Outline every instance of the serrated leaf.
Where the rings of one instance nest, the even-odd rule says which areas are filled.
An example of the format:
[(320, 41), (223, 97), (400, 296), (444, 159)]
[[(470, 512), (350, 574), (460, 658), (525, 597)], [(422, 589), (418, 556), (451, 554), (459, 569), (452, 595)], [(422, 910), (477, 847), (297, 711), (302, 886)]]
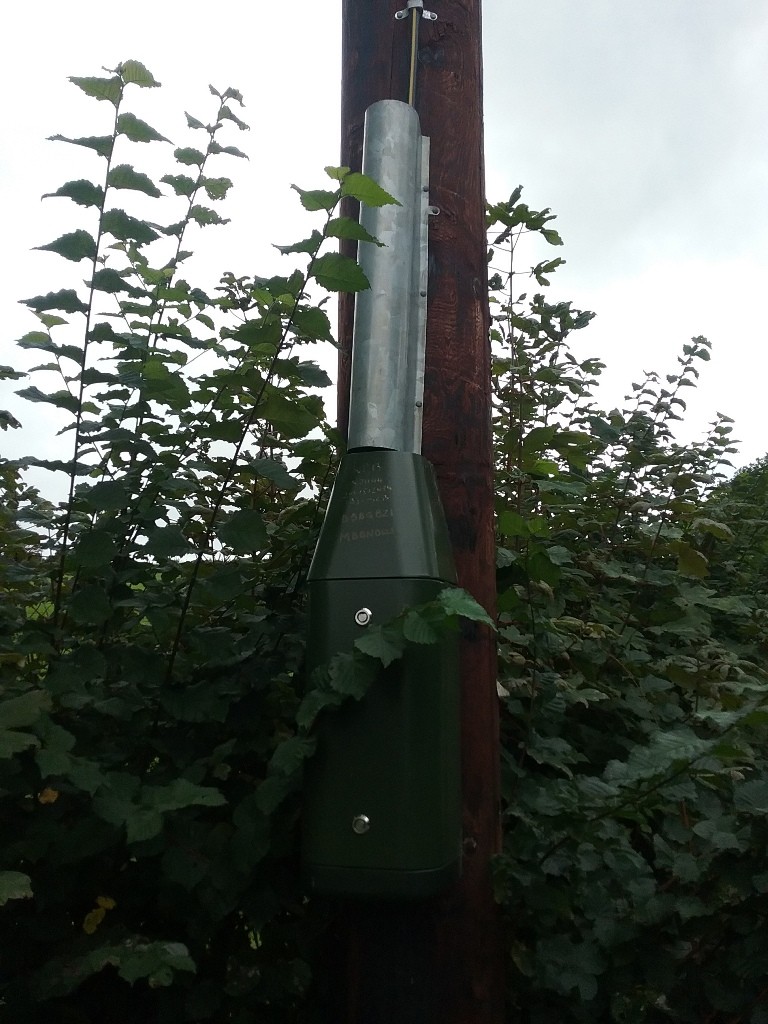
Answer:
[(96, 271), (89, 284), (96, 290), (109, 294), (125, 293), (133, 297), (143, 295), (142, 290), (127, 283), (123, 275), (132, 271), (119, 272), (111, 268), (103, 268)]
[(8, 901), (20, 899), (32, 898), (33, 894), (31, 886), (31, 878), (27, 875), (23, 873), (14, 871), (0, 871), (0, 906), (4, 906)]
[(380, 247), (384, 247), (384, 243), (381, 242), (368, 232), (360, 223), (353, 219), (348, 217), (333, 218), (328, 224), (326, 228), (326, 236), (344, 239), (350, 239), (372, 243)]
[(69, 77), (69, 81), (78, 87), (88, 96), (101, 101), (107, 101), (117, 107), (122, 95), (123, 83), (120, 77), (114, 76), (110, 78), (90, 77)]
[(197, 149), (189, 147), (181, 147), (174, 150), (174, 156), (178, 162), (184, 165), (195, 166), (201, 167), (205, 161), (205, 154)]
[(67, 606), (67, 613), (74, 621), (83, 624), (101, 625), (110, 619), (112, 612), (112, 608), (109, 597), (103, 587), (96, 584), (89, 584), (78, 589), (70, 599)]
[(88, 306), (79, 297), (73, 289), (63, 289), (56, 292), (52, 292), (20, 301), (37, 312), (41, 312), (53, 309), (72, 314), (77, 312), (88, 313)]
[(87, 232), (82, 229), (71, 233), (64, 234), (54, 241), (45, 245), (34, 248), (43, 251), (52, 251), (74, 262), (79, 262), (84, 259), (93, 259), (96, 254), (96, 243), (94, 238)]
[(367, 628), (364, 634), (355, 640), (355, 647), (360, 651), (380, 661), (386, 667), (403, 655), (405, 644), (403, 637), (393, 630), (386, 627), (375, 626)]
[(68, 182), (61, 186), (56, 192), (44, 194), (41, 198), (61, 197), (70, 198), (77, 204), (86, 208), (93, 207), (100, 208), (103, 201), (104, 193), (102, 188), (85, 179), (80, 179)]
[(143, 88), (152, 88), (159, 87), (161, 83), (157, 81), (149, 70), (140, 62), (133, 60), (129, 60), (120, 64), (118, 70), (126, 84), (133, 84)]
[(223, 146), (212, 140), (209, 146), (209, 152), (212, 154), (220, 154), (231, 155), (239, 158), (248, 159), (247, 154), (233, 146)]
[(684, 575), (694, 577), (699, 579), (704, 578), (709, 575), (708, 560), (703, 554), (689, 545), (681, 542), (677, 548), (677, 565), (678, 571)]
[(339, 198), (339, 193), (325, 190), (304, 190), (295, 184), (290, 187), (299, 194), (301, 203), (305, 210), (312, 212), (323, 210), (330, 211), (337, 205)]
[(187, 112), (185, 112), (186, 122), (187, 120), (187, 126), (192, 129), (201, 129), (205, 130), (206, 126), (199, 120), (191, 115)]
[(285, 246), (275, 245), (276, 249), (283, 254), (298, 253), (304, 253), (313, 255), (317, 252), (321, 245), (323, 240), (323, 235), (315, 229), (309, 237), (293, 244)]
[(90, 508), (96, 511), (115, 511), (126, 507), (129, 503), (129, 495), (123, 484), (115, 480), (103, 480), (90, 487), (77, 490), (78, 497)]
[(70, 138), (59, 134), (48, 137), (48, 141), (60, 141), (94, 150), (99, 155), (108, 159), (111, 154), (113, 146), (113, 140), (112, 136)]
[(319, 340), (333, 342), (330, 320), (324, 310), (316, 307), (297, 310), (293, 317), (292, 324), (293, 331), (296, 336), (310, 340)]
[(351, 168), (344, 166), (337, 167), (335, 166), (326, 166), (324, 169), (326, 173), (332, 180), (343, 181), (350, 172)]
[(113, 209), (106, 212), (102, 219), (102, 229), (105, 233), (110, 234), (121, 241), (133, 241), (139, 244), (147, 244), (159, 238), (159, 234), (155, 231), (145, 222), (128, 215), (121, 209)]
[(167, 138), (159, 133), (151, 126), (131, 113), (127, 112), (120, 115), (117, 122), (117, 134), (126, 136), (130, 141), (144, 143), (155, 141), (170, 142)]
[(211, 200), (220, 200), (225, 198), (230, 188), (234, 185), (231, 179), (224, 177), (218, 178), (202, 178), (201, 184)]
[(143, 787), (142, 802), (163, 813), (193, 806), (215, 807), (225, 805), (227, 801), (223, 794), (216, 787), (200, 786), (184, 778), (178, 778), (165, 787)]
[(51, 704), (50, 696), (42, 690), (33, 690), (12, 698), (0, 697), (0, 728), (8, 730), (27, 727), (35, 724), (44, 710), (50, 710)]
[(406, 639), (414, 643), (423, 644), (433, 644), (439, 640), (439, 635), (426, 619), (418, 613), (418, 611), (412, 609), (406, 613), (403, 623), (403, 634)]
[[(9, 366), (0, 365), (0, 379), (5, 380), (17, 380), (22, 379), (28, 375), (24, 372), (16, 370)], [(47, 334), (42, 336), (47, 338)], [(32, 332), (35, 333), (42, 333), (40, 332)]]
[(188, 197), (192, 196), (195, 192), (198, 184), (191, 178), (185, 175), (165, 175), (160, 179), (163, 183), (170, 184), (176, 194)]
[(359, 292), (369, 288), (370, 284), (364, 272), (354, 260), (339, 253), (326, 253), (315, 261), (312, 267), (311, 275), (321, 286), (329, 291), (340, 292)]
[(261, 549), (267, 542), (268, 537), (262, 514), (258, 510), (243, 509), (231, 513), (225, 522), (218, 527), (217, 534), (220, 540), (238, 554), (246, 554)]
[(222, 218), (217, 212), (210, 208), (199, 205), (194, 205), (189, 212), (189, 217), (201, 226), (224, 224), (229, 223), (228, 218)]
[(301, 487), (301, 482), (292, 477), (285, 467), (275, 459), (267, 458), (256, 458), (249, 464), (256, 474), (274, 483), (277, 487), (287, 490), (295, 490)]
[[(222, 106), (219, 112), (219, 118), (223, 120), (229, 120), (236, 124), (241, 131), (249, 130), (249, 125), (241, 119), (227, 106)], [(239, 99), (242, 103), (242, 98)]]
[(117, 547), (114, 537), (109, 533), (103, 530), (93, 530), (78, 538), (72, 553), (73, 562), (81, 567), (94, 568), (108, 565), (117, 553)]
[(460, 588), (448, 587), (441, 591), (437, 599), (438, 603), (448, 614), (460, 616), (495, 628), (495, 623), (477, 601), (468, 593)]
[(137, 171), (131, 166), (127, 164), (121, 164), (111, 168), (107, 181), (108, 187), (119, 189), (125, 189), (138, 191), (155, 198), (160, 197), (162, 193), (146, 174)]
[(354, 198), (369, 207), (380, 207), (386, 205), (402, 205), (399, 201), (388, 193), (371, 178), (359, 172), (352, 172), (345, 177), (341, 187), (342, 195)]
[(79, 403), (76, 396), (67, 391), (60, 391), (49, 393), (44, 393), (35, 386), (31, 386), (25, 389), (17, 391), (16, 394), (29, 401), (37, 403), (46, 403), (65, 410), (71, 413), (77, 413)]
[(177, 525), (160, 526), (147, 534), (147, 542), (142, 550), (147, 554), (159, 558), (169, 558), (180, 557), (191, 552), (191, 544)]
[(143, 392), (145, 398), (167, 405), (175, 409), (185, 408), (189, 402), (189, 389), (184, 379), (178, 372), (170, 370), (161, 357), (157, 356), (150, 356), (146, 361), (143, 368)]

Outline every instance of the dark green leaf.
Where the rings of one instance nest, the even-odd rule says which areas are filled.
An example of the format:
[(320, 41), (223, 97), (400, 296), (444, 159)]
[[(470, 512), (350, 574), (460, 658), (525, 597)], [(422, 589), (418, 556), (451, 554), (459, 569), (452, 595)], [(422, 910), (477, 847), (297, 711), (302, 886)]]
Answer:
[(295, 336), (311, 340), (334, 341), (328, 316), (322, 309), (314, 307), (297, 310), (293, 317), (292, 325)]
[(79, 297), (73, 289), (64, 289), (56, 292), (50, 292), (43, 296), (37, 296), (21, 301), (38, 313), (44, 311), (53, 309), (72, 314), (77, 312), (88, 313), (88, 307)]
[(49, 136), (49, 141), (61, 141), (87, 148), (94, 150), (97, 154), (108, 159), (111, 154), (113, 146), (113, 140), (112, 136), (91, 137), (71, 138), (60, 135)]
[(78, 262), (84, 259), (93, 259), (96, 254), (96, 243), (94, 238), (87, 232), (82, 229), (71, 233), (64, 234), (54, 241), (45, 245), (36, 247), (40, 250), (54, 252), (73, 262)]
[(155, 198), (161, 195), (160, 191), (147, 175), (136, 171), (130, 165), (121, 164), (111, 168), (107, 181), (108, 187), (119, 189), (126, 189), (138, 191)]
[(238, 554), (246, 554), (263, 548), (267, 541), (267, 533), (262, 514), (256, 510), (244, 509), (230, 514), (226, 520), (217, 528), (217, 534), (220, 540)]
[(143, 245), (155, 240), (160, 237), (147, 223), (130, 216), (120, 209), (113, 209), (105, 212), (102, 221), (102, 231), (122, 241), (133, 241)]
[(205, 154), (199, 150), (192, 148), (178, 148), (174, 151), (174, 155), (179, 164), (202, 167), (205, 161)]
[(102, 586), (91, 584), (78, 589), (69, 601), (67, 608), (68, 615), (76, 622), (83, 624), (100, 625), (108, 621), (112, 614), (112, 609), (109, 598)]
[(320, 232), (316, 230), (312, 232), (311, 236), (301, 241), (285, 246), (275, 246), (282, 254), (297, 253), (305, 253), (313, 255), (317, 252), (323, 241), (323, 237)]
[(147, 554), (162, 559), (179, 557), (189, 553), (191, 549), (190, 543), (184, 535), (179, 527), (172, 525), (159, 527), (148, 533), (147, 543), (142, 550)]
[(44, 194), (42, 198), (57, 197), (64, 197), (72, 199), (77, 204), (87, 208), (92, 207), (100, 208), (103, 201), (104, 193), (102, 188), (84, 179), (68, 182), (61, 186), (56, 192)]
[(120, 135), (125, 135), (130, 141), (144, 143), (148, 143), (152, 141), (160, 141), (169, 142), (170, 140), (163, 136), (148, 124), (131, 113), (126, 112), (120, 115), (117, 122), (117, 133)]
[(366, 275), (354, 260), (338, 253), (327, 253), (320, 257), (314, 262), (311, 275), (322, 287), (330, 291), (356, 292), (368, 289), (370, 285)]
[(380, 247), (384, 244), (379, 241), (354, 219), (347, 217), (333, 218), (328, 224), (326, 228), (326, 235), (329, 237), (335, 237), (345, 239), (350, 239), (372, 243)]
[(73, 561), (79, 566), (87, 568), (96, 568), (109, 564), (118, 552), (114, 537), (106, 531), (97, 529), (88, 532), (78, 538), (72, 553)]
[(495, 624), (482, 607), (470, 594), (459, 588), (449, 587), (441, 591), (437, 599), (442, 608), (450, 615), (457, 615), (495, 628)]
[(210, 208), (199, 205), (195, 205), (190, 209), (189, 214), (190, 218), (200, 225), (205, 226), (213, 224), (225, 224), (229, 222), (227, 218), (222, 218), (217, 212)]
[(28, 898), (32, 898), (33, 894), (31, 886), (31, 880), (29, 876), (20, 872), (4, 870), (0, 872), (0, 907), (4, 906), (8, 901)]

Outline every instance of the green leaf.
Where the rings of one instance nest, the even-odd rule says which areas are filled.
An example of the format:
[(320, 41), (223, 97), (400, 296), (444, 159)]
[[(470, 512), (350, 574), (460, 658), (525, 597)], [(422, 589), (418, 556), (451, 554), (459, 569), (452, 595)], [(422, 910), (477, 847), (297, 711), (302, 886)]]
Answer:
[(31, 880), (29, 876), (20, 872), (12, 871), (0, 871), (0, 906), (3, 906), (11, 900), (30, 898), (33, 896), (31, 885)]
[[(220, 107), (219, 114), (219, 118), (222, 120), (229, 120), (236, 124), (241, 131), (249, 130), (249, 125), (237, 116), (233, 112), (227, 105)], [(242, 102), (242, 98), (240, 96), (240, 102)]]
[(45, 245), (34, 247), (39, 250), (54, 252), (73, 262), (78, 262), (84, 259), (93, 259), (96, 254), (96, 243), (94, 237), (82, 229), (71, 233), (64, 234), (54, 241)]
[(116, 555), (118, 550), (114, 537), (106, 531), (97, 529), (88, 532), (78, 538), (72, 553), (73, 560), (76, 565), (86, 568), (95, 568), (108, 565)]
[(326, 166), (324, 169), (326, 173), (331, 179), (342, 182), (350, 172), (350, 168), (343, 166), (339, 167), (331, 166)]
[(161, 356), (150, 356), (145, 362), (143, 372), (143, 394), (146, 399), (167, 405), (174, 409), (181, 409), (187, 406), (189, 402), (189, 389), (183, 377), (178, 372), (170, 370)]
[(30, 748), (39, 746), (39, 741), (35, 735), (10, 730), (5, 731), (0, 731), (0, 759), (8, 759), (13, 758), (18, 754)]
[(347, 217), (333, 218), (328, 224), (326, 228), (326, 236), (344, 239), (350, 239), (372, 243), (380, 247), (385, 245), (372, 235), (360, 224), (354, 219)]
[(323, 190), (304, 190), (295, 184), (290, 187), (299, 194), (301, 203), (305, 210), (312, 212), (322, 210), (330, 211), (336, 206), (339, 200), (340, 193)]
[(170, 141), (148, 124), (131, 113), (127, 112), (118, 116), (117, 127), (117, 134), (126, 136), (130, 141), (144, 143), (155, 141), (169, 142)]
[(370, 284), (365, 274), (356, 262), (350, 258), (338, 253), (326, 253), (315, 261), (312, 267), (311, 276), (324, 288), (330, 291), (349, 292), (356, 292), (368, 289)]
[(227, 218), (222, 218), (217, 212), (210, 208), (199, 205), (194, 205), (189, 212), (189, 217), (201, 226), (205, 226), (213, 224), (225, 224), (230, 222)]
[(185, 115), (188, 127), (192, 129), (201, 129), (205, 130), (206, 126), (199, 120), (191, 115), (187, 112), (185, 112)]
[(209, 146), (209, 152), (214, 155), (219, 154), (231, 155), (239, 158), (248, 159), (247, 154), (233, 146), (223, 146), (212, 140)]
[(92, 207), (100, 208), (103, 201), (104, 193), (103, 189), (87, 180), (81, 179), (68, 182), (61, 186), (56, 192), (44, 194), (41, 198), (58, 197), (64, 197), (69, 198), (79, 205), (87, 208)]
[[(3, 365), (0, 365), (0, 380), (17, 380), (22, 379), (28, 375), (24, 372), (15, 370), (11, 367)], [(47, 334), (42, 336), (47, 338)], [(37, 334), (41, 332), (33, 332)]]
[(163, 813), (193, 806), (215, 807), (225, 805), (227, 801), (223, 794), (214, 787), (200, 786), (184, 778), (180, 778), (165, 786), (145, 786), (142, 795), (143, 802)]
[(202, 178), (201, 184), (211, 200), (221, 200), (225, 198), (229, 190), (233, 185), (232, 179), (224, 177), (218, 178)]
[(114, 480), (103, 480), (89, 487), (78, 489), (78, 495), (89, 508), (98, 511), (116, 511), (129, 506), (129, 496), (127, 490), (121, 482)]
[(172, 525), (158, 527), (147, 534), (147, 542), (142, 550), (148, 555), (163, 559), (179, 557), (190, 553), (191, 547), (190, 543), (178, 526)]
[(439, 635), (428, 621), (415, 609), (411, 609), (406, 614), (403, 624), (403, 634), (406, 639), (414, 643), (423, 644), (432, 644), (438, 642)]
[(197, 184), (195, 180), (185, 175), (165, 175), (160, 180), (164, 183), (171, 185), (176, 195), (191, 197), (195, 192), (197, 188)]
[(225, 544), (238, 554), (246, 554), (263, 548), (267, 542), (268, 538), (262, 514), (258, 510), (242, 509), (230, 514), (226, 521), (218, 527), (217, 534), (221, 542)]
[(121, 241), (132, 241), (142, 244), (147, 244), (159, 238), (159, 234), (155, 231), (145, 222), (130, 216), (121, 209), (113, 209), (106, 212), (102, 219), (102, 230)]
[(149, 70), (140, 62), (133, 60), (129, 60), (120, 64), (117, 70), (121, 74), (123, 81), (127, 84), (134, 84), (142, 88), (152, 88), (159, 87), (161, 83), (157, 81)]
[(88, 313), (88, 306), (79, 297), (73, 289), (63, 289), (56, 292), (50, 292), (43, 296), (41, 295), (20, 301), (35, 311), (40, 312), (53, 309), (72, 314), (77, 312)]
[(67, 607), (68, 615), (76, 622), (83, 624), (101, 625), (110, 619), (113, 611), (109, 597), (103, 587), (96, 584), (89, 584), (78, 589), (69, 601)]
[(202, 167), (205, 161), (205, 154), (199, 150), (192, 148), (177, 148), (174, 152), (174, 156), (178, 162), (186, 165)]
[(120, 77), (114, 76), (110, 78), (90, 77), (83, 78), (70, 76), (69, 80), (79, 88), (88, 96), (101, 101), (107, 101), (117, 107), (122, 95), (123, 83)]
[(495, 629), (495, 623), (477, 601), (468, 592), (456, 587), (448, 587), (441, 591), (436, 600), (448, 615), (454, 615), (485, 624)]
[(19, 390), (15, 394), (29, 401), (36, 403), (47, 403), (71, 413), (77, 413), (79, 403), (76, 396), (67, 391), (60, 391), (49, 393), (45, 393), (41, 391), (35, 386), (31, 386), (25, 389)]
[(278, 487), (287, 490), (295, 490), (301, 488), (301, 482), (293, 477), (281, 463), (275, 459), (267, 458), (256, 458), (249, 464), (257, 475), (271, 481)]
[(309, 237), (293, 244), (285, 246), (275, 246), (281, 254), (300, 253), (304, 253), (314, 255), (320, 247), (323, 241), (323, 235), (315, 229)]
[(677, 565), (678, 571), (684, 575), (690, 576), (701, 579), (709, 575), (708, 560), (702, 553), (681, 541), (677, 546)]
[(136, 171), (130, 165), (121, 164), (113, 167), (110, 171), (107, 181), (108, 187), (119, 189), (126, 189), (138, 191), (155, 198), (160, 197), (161, 192), (146, 174)]
[(33, 690), (19, 696), (11, 698), (0, 698), (0, 729), (12, 729), (28, 727), (34, 725), (38, 720), (43, 711), (51, 709), (51, 701), (49, 695), (41, 690)]
[(319, 417), (299, 401), (290, 399), (276, 390), (270, 390), (259, 409), (260, 417), (272, 424), (276, 431), (288, 438), (304, 438), (319, 424)]
[(363, 635), (355, 639), (355, 647), (363, 653), (380, 661), (386, 667), (402, 656), (405, 648), (404, 638), (391, 628), (377, 626), (368, 627)]
[(373, 179), (359, 172), (353, 172), (344, 177), (342, 184), (342, 195), (351, 197), (370, 207), (380, 207), (386, 205), (401, 205), (401, 203), (378, 185)]
[(295, 336), (311, 340), (333, 341), (330, 321), (324, 310), (316, 307), (297, 310), (293, 316), (292, 325)]
[(112, 152), (113, 144), (113, 140), (112, 136), (89, 137), (73, 138), (66, 137), (57, 134), (48, 138), (48, 141), (60, 141), (87, 148), (94, 150), (97, 154), (108, 159)]

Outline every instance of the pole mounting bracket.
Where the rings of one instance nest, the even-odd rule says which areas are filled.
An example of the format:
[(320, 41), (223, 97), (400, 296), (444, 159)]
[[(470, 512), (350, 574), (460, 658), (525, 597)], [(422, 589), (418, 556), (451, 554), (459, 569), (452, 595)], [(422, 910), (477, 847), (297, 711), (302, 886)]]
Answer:
[(412, 10), (420, 10), (423, 18), (430, 21), (436, 21), (438, 16), (436, 13), (424, 9), (423, 0), (407, 0), (407, 6), (395, 14), (395, 20), (403, 20), (407, 18)]

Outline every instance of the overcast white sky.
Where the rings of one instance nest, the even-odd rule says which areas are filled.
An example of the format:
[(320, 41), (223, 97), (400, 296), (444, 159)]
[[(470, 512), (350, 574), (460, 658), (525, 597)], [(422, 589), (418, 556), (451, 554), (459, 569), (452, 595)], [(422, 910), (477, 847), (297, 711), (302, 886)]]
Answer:
[[(502, 199), (520, 182), (530, 206), (551, 206), (566, 244), (554, 294), (599, 313), (579, 342), (583, 355), (600, 355), (608, 364), (605, 403), (615, 403), (643, 369), (672, 372), (679, 349), (692, 335), (706, 334), (715, 352), (691, 408), (691, 431), (704, 425), (717, 408), (734, 417), (745, 463), (768, 450), (763, 423), (768, 355), (765, 307), (768, 264), (768, 6), (754, 0), (485, 0), (485, 111), (488, 195)], [(3, 205), (0, 363), (20, 363), (12, 341), (36, 325), (16, 300), (76, 282), (83, 273), (52, 254), (32, 250), (82, 223), (69, 201), (38, 198), (72, 177), (86, 177), (99, 166), (85, 151), (44, 140), (51, 134), (97, 134), (96, 119), (108, 113), (67, 82), (67, 75), (92, 75), (129, 57), (143, 61), (163, 84), (161, 104), (152, 96), (145, 117), (175, 142), (185, 142), (184, 108), (205, 120), (211, 111), (208, 83), (242, 90), (251, 133), (233, 141), (252, 156), (227, 168), (237, 185), (225, 211), (233, 223), (207, 235), (206, 246), (215, 271), (271, 272), (280, 259), (269, 243), (292, 241), (307, 223), (288, 184), (320, 186), (325, 164), (338, 162), (341, 0), (253, 0), (249, 5), (135, 0), (128, 6), (83, 0), (40, 0), (5, 11), (0, 79), (4, 127), (0, 143), (0, 193)], [(26, 424), (25, 438), (0, 433), (0, 452), (17, 454), (45, 436), (40, 405), (12, 408)], [(426, 4), (439, 14), (441, 0)]]

